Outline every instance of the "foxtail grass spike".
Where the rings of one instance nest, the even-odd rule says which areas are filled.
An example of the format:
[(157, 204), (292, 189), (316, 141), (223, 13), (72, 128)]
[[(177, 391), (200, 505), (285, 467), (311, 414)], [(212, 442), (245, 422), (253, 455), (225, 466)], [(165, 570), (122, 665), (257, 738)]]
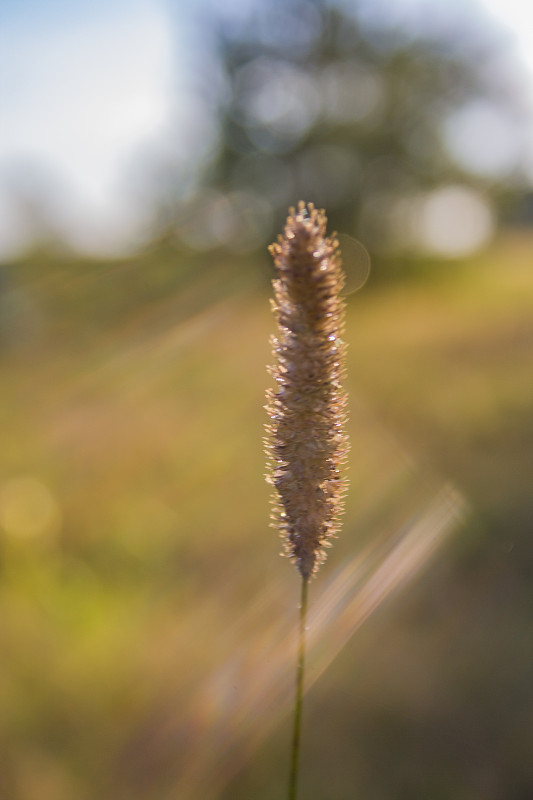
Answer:
[(296, 565), (303, 579), (307, 580), (324, 560), (328, 540), (337, 533), (345, 486), (342, 470), (348, 447), (344, 430), (346, 398), (341, 383), (344, 371), (345, 346), (343, 342), (344, 302), (340, 295), (344, 282), (336, 236), (326, 237), (327, 219), (324, 212), (300, 201), (296, 210), (291, 207), (283, 234), (270, 248), (277, 274), (273, 284), (275, 298), (273, 309), (278, 327), (278, 334), (272, 341), (275, 362), (271, 371), (277, 387), (267, 393), (269, 419), (267, 445), (269, 468), (267, 479), (275, 489), (273, 524), (281, 533), (287, 554)]

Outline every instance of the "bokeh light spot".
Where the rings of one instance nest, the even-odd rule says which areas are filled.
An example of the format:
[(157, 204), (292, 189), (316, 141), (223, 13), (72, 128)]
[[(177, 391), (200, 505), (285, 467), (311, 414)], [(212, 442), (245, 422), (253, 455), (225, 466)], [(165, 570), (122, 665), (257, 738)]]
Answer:
[(478, 191), (459, 185), (452, 185), (435, 190), (421, 199), (415, 213), (414, 225), (416, 237), (424, 249), (444, 257), (457, 257), (471, 254), (487, 244), (494, 231), (495, 223), (493, 212), (487, 200)]
[[(262, 57), (254, 60), (240, 69), (236, 81), (236, 102), (238, 113), (243, 118), (250, 136), (259, 147), (274, 151), (291, 147), (305, 135), (317, 116), (319, 105), (319, 97), (311, 77), (303, 70), (291, 65)], [(260, 141), (256, 141), (259, 135)]]
[(371, 268), (371, 258), (369, 252), (360, 241), (344, 233), (338, 235), (338, 238), (342, 262), (346, 280), (343, 295), (348, 295), (362, 288), (368, 279)]
[(473, 173), (493, 178), (500, 178), (511, 172), (518, 164), (522, 155), (523, 130), (514, 120), (504, 114), (501, 108), (485, 101), (475, 101), (452, 116), (445, 126), (444, 135), (446, 146), (458, 164)]
[(325, 68), (321, 77), (322, 87), (321, 95), (323, 99), (325, 117), (338, 122), (375, 123), (384, 105), (384, 90), (383, 81), (378, 72), (353, 60), (349, 60), (343, 63), (329, 65)]

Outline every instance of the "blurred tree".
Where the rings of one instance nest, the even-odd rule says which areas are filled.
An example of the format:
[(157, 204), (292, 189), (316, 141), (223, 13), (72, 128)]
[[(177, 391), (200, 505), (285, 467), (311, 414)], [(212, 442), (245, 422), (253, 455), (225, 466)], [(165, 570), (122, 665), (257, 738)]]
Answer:
[[(333, 227), (359, 236), (374, 253), (390, 254), (413, 247), (409, 227), (419, 194), (450, 183), (467, 184), (495, 197), (511, 187), (513, 169), (520, 159), (518, 143), (503, 174), (493, 175), (471, 169), (453, 150), (454, 116), (482, 98), (500, 113), (520, 122), (522, 113), (503, 44), (479, 18), (433, 19), (428, 5), (410, 25), (395, 24), (383, 3), (371, 6), (364, 2), (345, 8), (317, 0), (274, 0), (268, 3), (254, 2), (226, 10), (213, 9), (202, 19), (210, 28), (222, 70), (208, 85), (217, 84), (218, 148), (206, 162), (198, 190), (187, 198), (181, 212), (180, 235), (194, 246), (230, 245), (235, 250), (252, 250), (277, 230), (288, 206), (301, 199), (326, 207)], [(484, 146), (490, 145), (490, 132), (486, 131)], [(201, 211), (203, 232), (196, 225)]]

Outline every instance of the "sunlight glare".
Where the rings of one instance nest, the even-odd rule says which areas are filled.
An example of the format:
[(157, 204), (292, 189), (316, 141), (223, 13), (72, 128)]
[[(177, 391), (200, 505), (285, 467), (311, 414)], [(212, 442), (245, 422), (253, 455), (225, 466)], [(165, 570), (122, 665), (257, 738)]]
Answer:
[[(276, 587), (272, 584), (264, 587), (229, 630), (222, 631), (212, 648), (227, 654), (189, 697), (185, 707), (177, 705), (167, 720), (164, 730), (150, 746), (159, 750), (174, 741), (185, 742), (185, 753), (169, 797), (179, 796), (181, 800), (214, 799), (250, 758), (255, 749), (289, 713), (293, 702), (295, 661), (297, 634), (295, 617), (276, 613)], [(392, 595), (420, 574), (431, 558), (457, 527), (464, 515), (465, 503), (459, 492), (450, 485), (443, 485), (407, 524), (376, 541), (341, 567), (326, 585), (314, 584), (308, 635), (308, 656), (307, 689), (322, 674), (361, 625)]]

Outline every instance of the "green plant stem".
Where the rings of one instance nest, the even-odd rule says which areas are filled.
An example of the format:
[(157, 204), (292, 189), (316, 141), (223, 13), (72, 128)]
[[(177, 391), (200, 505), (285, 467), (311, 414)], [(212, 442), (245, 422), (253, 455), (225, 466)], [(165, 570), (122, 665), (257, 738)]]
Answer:
[(301, 726), (305, 663), (306, 625), (308, 589), (308, 577), (302, 577), (301, 597), (299, 623), (299, 637), (297, 663), (296, 678), (293, 733), (291, 753), (288, 800), (296, 800), (298, 784), (298, 769), (300, 752)]

